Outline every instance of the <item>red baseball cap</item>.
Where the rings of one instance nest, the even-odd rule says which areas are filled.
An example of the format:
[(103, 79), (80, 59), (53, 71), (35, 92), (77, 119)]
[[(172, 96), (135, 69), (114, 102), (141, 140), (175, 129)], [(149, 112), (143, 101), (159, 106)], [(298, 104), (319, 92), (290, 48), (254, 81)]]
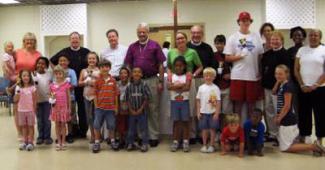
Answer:
[(253, 21), (251, 17), (250, 13), (249, 13), (245, 11), (244, 11), (240, 13), (238, 17), (238, 21), (246, 19)]

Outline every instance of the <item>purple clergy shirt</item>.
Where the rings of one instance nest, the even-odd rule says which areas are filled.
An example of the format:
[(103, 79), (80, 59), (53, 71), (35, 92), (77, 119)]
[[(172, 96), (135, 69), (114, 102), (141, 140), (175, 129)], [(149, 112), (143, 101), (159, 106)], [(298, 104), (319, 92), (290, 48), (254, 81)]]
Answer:
[(125, 64), (130, 66), (131, 68), (135, 67), (139, 67), (142, 69), (144, 78), (145, 77), (150, 77), (158, 74), (159, 72), (159, 65), (163, 63), (166, 59), (159, 44), (153, 40), (149, 40), (146, 45), (142, 45), (137, 41), (129, 46), (126, 56), (125, 60)]

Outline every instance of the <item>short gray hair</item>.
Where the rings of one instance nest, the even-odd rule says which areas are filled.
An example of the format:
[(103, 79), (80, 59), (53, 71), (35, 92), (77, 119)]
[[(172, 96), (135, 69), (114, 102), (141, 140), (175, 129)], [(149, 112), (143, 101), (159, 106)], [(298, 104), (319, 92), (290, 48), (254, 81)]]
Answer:
[(322, 31), (319, 29), (311, 29), (309, 33), (309, 34), (314, 32), (318, 32), (320, 36), (320, 39), (322, 39)]
[(142, 28), (144, 28), (149, 32), (150, 29), (149, 24), (148, 24), (144, 22), (143, 22), (139, 24), (137, 28), (137, 29)]

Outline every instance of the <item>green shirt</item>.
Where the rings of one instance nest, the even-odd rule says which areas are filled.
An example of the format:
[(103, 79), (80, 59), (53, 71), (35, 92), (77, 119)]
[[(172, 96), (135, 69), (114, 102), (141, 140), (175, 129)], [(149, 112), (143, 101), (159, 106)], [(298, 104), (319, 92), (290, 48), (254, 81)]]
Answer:
[[(186, 52), (183, 55), (185, 58), (187, 65), (187, 71), (189, 72), (193, 72), (194, 66), (201, 66), (202, 64), (197, 52), (194, 50), (190, 48), (187, 48)], [(168, 56), (167, 63), (169, 69), (170, 67), (173, 73), (174, 71), (174, 60), (180, 55), (177, 49), (172, 49), (168, 52)]]

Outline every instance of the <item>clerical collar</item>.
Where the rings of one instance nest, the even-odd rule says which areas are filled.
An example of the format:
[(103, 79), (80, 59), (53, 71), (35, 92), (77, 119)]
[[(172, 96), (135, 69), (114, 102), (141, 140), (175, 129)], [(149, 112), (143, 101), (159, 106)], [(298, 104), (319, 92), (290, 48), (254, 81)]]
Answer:
[(275, 49), (272, 50), (274, 51), (279, 51), (284, 47), (280, 46), (279, 48)]
[(139, 41), (140, 45), (146, 45), (148, 43), (149, 39), (148, 37), (147, 40), (144, 42)]
[(200, 43), (195, 43), (195, 42), (191, 40), (191, 44), (195, 46), (200, 46), (202, 43), (202, 41), (198, 42)]
[(80, 46), (77, 48), (70, 47), (71, 50), (75, 51), (79, 51), (81, 47)]

